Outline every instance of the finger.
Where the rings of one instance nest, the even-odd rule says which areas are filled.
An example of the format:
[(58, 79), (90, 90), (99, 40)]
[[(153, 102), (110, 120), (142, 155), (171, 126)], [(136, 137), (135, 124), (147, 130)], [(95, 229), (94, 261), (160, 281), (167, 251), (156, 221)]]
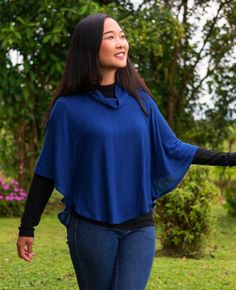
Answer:
[(25, 243), (17, 243), (18, 256), (26, 261), (31, 262), (32, 259), (33, 258), (27, 255), (27, 250), (25, 248)]
[(31, 262), (32, 258), (28, 256), (28, 255), (24, 247), (20, 246), (18, 248), (18, 256), (24, 260), (30, 262)]
[(27, 242), (27, 255), (30, 257), (34, 256), (33, 255), (32, 249), (33, 247), (33, 243), (31, 242)]

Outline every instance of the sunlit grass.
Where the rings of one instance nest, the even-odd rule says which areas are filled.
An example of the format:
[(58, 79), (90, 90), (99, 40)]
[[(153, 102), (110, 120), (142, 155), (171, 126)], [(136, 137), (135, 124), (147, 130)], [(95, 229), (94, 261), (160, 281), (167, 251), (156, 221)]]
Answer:
[[(58, 220), (56, 214), (51, 215), (43, 215), (41, 222), (36, 230), (35, 237), (34, 249), (36, 256), (32, 263), (27, 263), (17, 257), (16, 247), (17, 229), (19, 223), (19, 219), (14, 219), (4, 218), (0, 219), (1, 234), (0, 239), (0, 289), (18, 290), (41, 289), (55, 290), (70, 289), (78, 289), (74, 272), (70, 259), (66, 241), (66, 233), (65, 229)], [(186, 289), (195, 290), (227, 289), (232, 290), (236, 289), (236, 253), (235, 249), (236, 237), (236, 219), (229, 218), (221, 205), (214, 208), (218, 217), (215, 234), (208, 249), (205, 258), (197, 260), (182, 258), (178, 258), (156, 257), (153, 266), (147, 290), (167, 289), (180, 290)], [(157, 246), (159, 249), (159, 242)]]

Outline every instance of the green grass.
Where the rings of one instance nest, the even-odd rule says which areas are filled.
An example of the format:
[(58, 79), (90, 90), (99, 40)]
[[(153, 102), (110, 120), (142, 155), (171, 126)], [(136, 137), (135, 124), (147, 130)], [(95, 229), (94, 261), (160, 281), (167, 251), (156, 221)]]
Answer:
[[(57, 219), (56, 213), (53, 215), (43, 215), (40, 225), (37, 227), (34, 248), (36, 256), (32, 263), (27, 263), (17, 257), (17, 253), (15, 244), (17, 237), (17, 227), (19, 223), (19, 219), (0, 218), (0, 225), (1, 230), (0, 241), (0, 290), (17, 290), (42, 289), (47, 290), (78, 289), (66, 242), (66, 233), (65, 229)], [(225, 211), (220, 205), (215, 208), (217, 215), (217, 225), (215, 233), (208, 249), (206, 257), (198, 260), (183, 258), (178, 258), (156, 257), (153, 266), (147, 289), (148, 290), (166, 289), (181, 290), (185, 289), (194, 290), (228, 289), (232, 290), (236, 289), (236, 219), (228, 218)], [(159, 249), (159, 242), (157, 246)]]

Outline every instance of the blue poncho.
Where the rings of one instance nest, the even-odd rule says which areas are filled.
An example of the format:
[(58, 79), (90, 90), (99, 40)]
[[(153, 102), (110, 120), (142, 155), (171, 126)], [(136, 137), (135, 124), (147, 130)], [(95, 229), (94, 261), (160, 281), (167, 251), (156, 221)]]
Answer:
[(63, 96), (57, 99), (50, 114), (43, 145), (35, 167), (35, 173), (54, 180), (56, 189), (64, 196), (62, 200), (65, 205), (65, 210), (59, 214), (60, 221), (67, 227), (71, 206), (77, 212), (85, 217), (114, 224), (123, 222), (153, 210), (154, 201), (175, 188), (185, 175), (197, 150), (197, 146), (182, 142), (177, 138), (161, 114), (155, 101), (146, 92), (140, 92), (140, 97), (149, 114), (147, 118), (137, 101), (118, 85), (116, 85), (115, 93), (117, 98), (108, 98), (104, 96), (97, 90), (84, 95)]

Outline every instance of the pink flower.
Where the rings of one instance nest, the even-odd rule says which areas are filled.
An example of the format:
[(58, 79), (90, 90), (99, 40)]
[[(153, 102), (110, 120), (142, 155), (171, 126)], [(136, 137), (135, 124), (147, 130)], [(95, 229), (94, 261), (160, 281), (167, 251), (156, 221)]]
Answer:
[(15, 200), (19, 201), (24, 200), (24, 198), (19, 196), (18, 196), (14, 198), (16, 199)]
[(3, 198), (3, 195), (0, 195), (0, 200), (4, 199)]
[(18, 182), (15, 180), (13, 179), (9, 182), (14, 185), (18, 185)]
[(7, 196), (4, 198), (8, 201), (10, 201), (14, 200), (14, 197), (12, 196)]
[(3, 186), (2, 186), (4, 190), (8, 190), (9, 189), (9, 185), (7, 184), (3, 184)]

